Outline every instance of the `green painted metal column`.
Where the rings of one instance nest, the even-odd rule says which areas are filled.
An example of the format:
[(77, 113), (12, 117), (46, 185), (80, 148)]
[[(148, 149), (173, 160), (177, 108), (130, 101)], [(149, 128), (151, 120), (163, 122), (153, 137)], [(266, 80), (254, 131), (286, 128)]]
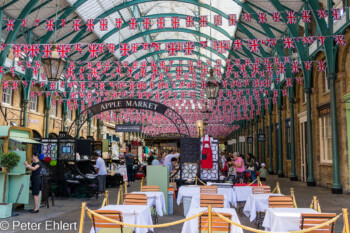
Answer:
[(272, 127), (273, 129), (272, 122), (272, 108), (271, 104), (269, 104), (269, 108), (268, 110), (269, 116), (269, 120), (268, 137), (268, 147), (269, 165), (269, 174), (274, 174), (273, 165), (272, 142)]
[(88, 130), (88, 136), (91, 136), (91, 132), (92, 122), (93, 117), (92, 119), (91, 112), (89, 115)]
[(294, 98), (289, 98), (290, 117), (291, 126), (290, 127), (290, 134), (291, 140), (290, 149), (291, 163), (291, 167), (290, 180), (293, 181), (297, 181), (297, 178), (295, 170), (295, 133), (294, 114)]
[[(265, 141), (263, 142), (261, 142), (261, 163), (265, 163)], [(262, 129), (262, 133), (265, 134), (265, 110), (262, 110), (261, 113)], [(266, 136), (265, 137), (266, 139)]]
[(254, 139), (253, 134), (254, 136), (254, 120), (252, 120), (250, 121), (251, 127), (251, 134), (249, 136), (253, 137), (253, 141), (253, 143), (250, 143), (252, 144), (248, 146), (251, 147), (250, 153), (254, 154)]
[(22, 125), (23, 127), (27, 127), (28, 119), (28, 105), (29, 101), (28, 99), (24, 99), (22, 100), (23, 106), (23, 117), (22, 121), (23, 119)]
[(280, 103), (277, 108), (278, 108), (278, 124), (279, 128), (278, 133), (278, 144), (280, 144), (275, 146), (278, 146), (278, 166), (277, 171), (278, 177), (284, 177), (283, 166), (283, 162), (282, 145), (283, 147), (282, 140), (282, 117), (281, 115), (282, 107)]
[(255, 137), (256, 156), (255, 154), (255, 156), (258, 162), (259, 161), (260, 163), (261, 159), (260, 161), (259, 151), (259, 147), (258, 134), (259, 129), (258, 128), (258, 116), (256, 116), (255, 119), (255, 129), (256, 133), (254, 139)]
[[(346, 114), (347, 130), (347, 146), (349, 149), (350, 143), (350, 93), (349, 93), (345, 95), (344, 94), (344, 98), (346, 110)], [(349, 180), (348, 178), (349, 185), (350, 187), (350, 162), (348, 162), (348, 174)], [(348, 161), (350, 161), (350, 150), (346, 150), (348, 151)]]
[(332, 140), (332, 151), (333, 173), (333, 178), (332, 193), (337, 194), (341, 194), (342, 192), (342, 188), (340, 184), (339, 160), (338, 145), (338, 137), (337, 124), (336, 99), (335, 84), (336, 74), (331, 72), (328, 76), (330, 91), (331, 98), (330, 101), (331, 122), (332, 134), (331, 132)]
[(45, 137), (47, 138), (49, 137), (50, 125), (49, 127), (50, 121), (50, 115), (51, 105), (52, 95), (51, 95), (45, 99), (46, 103), (45, 108), (45, 114), (46, 116), (45, 121), (46, 119), (45, 126)]
[(304, 89), (306, 96), (307, 118), (307, 124), (306, 122), (307, 130), (307, 177), (307, 185), (310, 186), (315, 186), (315, 182), (313, 174), (313, 156), (312, 137), (312, 133), (311, 114), (311, 103), (310, 98), (311, 88), (306, 88)]

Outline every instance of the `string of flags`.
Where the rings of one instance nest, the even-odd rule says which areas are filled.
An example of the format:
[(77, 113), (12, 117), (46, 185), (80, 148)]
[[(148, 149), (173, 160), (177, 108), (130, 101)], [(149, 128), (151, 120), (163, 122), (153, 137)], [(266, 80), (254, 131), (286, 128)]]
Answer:
[[(73, 50), (78, 53), (82, 54), (83, 50), (83, 46), (87, 47), (87, 51), (89, 54), (89, 58), (97, 58), (101, 54), (105, 54), (106, 51), (113, 54), (118, 50), (121, 57), (126, 57), (138, 52), (141, 49), (149, 51), (150, 49), (154, 49), (154, 51), (159, 51), (163, 50), (167, 52), (169, 56), (176, 56), (180, 52), (185, 54), (183, 55), (193, 55), (195, 51), (195, 47), (208, 48), (208, 41), (193, 42), (191, 41), (185, 41), (183, 42), (170, 42), (162, 43), (158, 42), (146, 43), (120, 43), (119, 45), (111, 43), (96, 43), (84, 44), (80, 43), (72, 44), (58, 44), (56, 49), (60, 58), (67, 59), (72, 54)], [(289, 49), (295, 48), (295, 43), (300, 42), (306, 45), (310, 45), (316, 41), (321, 45), (323, 45), (327, 37), (333, 37), (336, 45), (346, 46), (346, 42), (343, 35), (333, 35), (331, 36), (320, 36), (298, 37), (269, 38), (259, 39), (248, 39), (223, 40), (211, 41), (210, 44), (211, 48), (216, 51), (217, 54), (224, 54), (230, 51), (232, 46), (232, 50), (242, 50), (245, 43), (250, 52), (256, 53), (260, 51), (261, 46), (274, 47), (280, 40), (284, 44), (284, 48)], [(13, 55), (16, 58), (22, 58), (24, 54), (29, 57), (34, 58), (40, 55), (43, 58), (48, 58), (52, 57), (53, 48), (54, 48), (52, 44), (0, 44), (0, 50), (3, 50), (7, 46), (11, 46)]]
[[(238, 18), (236, 14), (231, 14), (225, 15), (215, 14), (212, 19), (208, 15), (190, 16), (182, 17), (178, 16), (166, 17), (159, 17), (153, 18), (149, 17), (131, 18), (126, 22), (121, 18), (116, 18), (112, 20), (105, 18), (88, 19), (85, 21), (81, 19), (57, 19), (59, 20), (51, 19), (0, 19), (6, 23), (6, 30), (13, 31), (15, 27), (15, 22), (19, 20), (22, 27), (30, 27), (28, 26), (38, 27), (44, 24), (46, 31), (54, 31), (58, 25), (63, 28), (68, 26), (72, 27), (72, 31), (81, 31), (85, 27), (87, 31), (93, 31), (97, 30), (102, 31), (107, 31), (113, 28), (120, 29), (126, 27), (130, 30), (136, 30), (140, 28), (144, 30), (150, 30), (155, 25), (153, 28), (159, 29), (163, 29), (169, 26), (173, 29), (179, 29), (183, 24), (187, 28), (198, 26), (201, 27), (209, 27), (212, 21), (214, 26), (223, 26), (223, 21), (227, 21), (224, 26), (237, 26)], [(262, 24), (273, 23), (277, 23), (298, 24), (298, 16), (305, 23), (310, 23), (312, 20), (312, 13), (319, 19), (325, 19), (331, 16), (333, 21), (337, 21), (341, 20), (342, 16), (348, 7), (343, 8), (334, 8), (329, 11), (325, 9), (319, 9), (315, 11), (305, 9), (298, 12), (292, 10), (280, 11), (275, 11), (270, 13), (264, 12), (258, 12), (253, 14), (249, 13), (242, 13), (242, 21), (247, 22), (252, 22), (253, 18), (258, 23)]]

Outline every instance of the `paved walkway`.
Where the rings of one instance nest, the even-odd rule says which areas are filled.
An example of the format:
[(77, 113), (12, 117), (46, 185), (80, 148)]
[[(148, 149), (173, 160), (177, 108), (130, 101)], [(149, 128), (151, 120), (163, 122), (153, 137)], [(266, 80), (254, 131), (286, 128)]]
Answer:
[[(16, 211), (21, 214), (17, 217), (12, 217), (4, 220), (9, 222), (10, 226), (10, 230), (0, 232), (24, 232), (28, 233), (49, 232), (61, 232), (74, 233), (78, 232), (79, 224), (81, 202), (85, 201), (90, 209), (99, 209), (104, 198), (100, 198), (97, 200), (93, 199), (57, 198), (54, 207), (50, 206), (50, 208), (42, 208), (38, 214), (32, 214), (25, 211)], [(267, 184), (274, 188), (276, 182), (280, 182), (281, 191), (285, 194), (290, 194), (290, 187), (294, 187), (298, 207), (309, 207), (313, 196), (316, 195), (320, 202), (322, 212), (331, 212), (340, 213), (343, 208), (350, 208), (350, 194), (335, 195), (331, 194), (331, 190), (320, 187), (307, 187), (306, 183), (298, 182), (292, 182), (285, 178), (277, 178), (277, 176), (269, 176)], [(159, 223), (165, 223), (179, 220), (184, 218), (182, 205), (178, 206), (174, 202), (174, 215), (170, 215), (159, 218)], [(45, 231), (45, 223), (52, 223), (52, 221), (67, 223), (72, 223), (72, 230), (59, 230)], [(40, 223), (40, 230), (28, 229), (21, 229), (17, 226), (14, 231), (12, 228), (15, 220), (21, 223), (34, 222)], [(154, 233), (180, 233), (182, 228), (182, 224), (171, 227), (155, 229)], [(117, 188), (109, 189), (110, 195), (110, 203), (116, 203), (118, 190)], [(244, 215), (239, 217), (241, 222), (244, 225), (255, 227), (254, 223), (250, 223), (247, 217)], [(84, 224), (84, 232), (89, 232), (91, 228), (91, 220), (86, 216)], [(127, 191), (136, 191), (140, 189), (140, 183), (136, 182), (129, 187)], [(336, 227), (336, 232), (342, 232), (343, 220), (341, 217), (337, 222)], [(0, 219), (0, 227), (3, 220), (4, 219)]]

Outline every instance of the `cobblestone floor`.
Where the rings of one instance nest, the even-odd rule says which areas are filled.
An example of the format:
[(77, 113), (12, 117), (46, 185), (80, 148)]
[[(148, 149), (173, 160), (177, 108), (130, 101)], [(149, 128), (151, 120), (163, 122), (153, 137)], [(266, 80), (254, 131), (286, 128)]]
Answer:
[[(16, 217), (12, 217), (7, 219), (0, 219), (0, 228), (2, 221), (9, 221), (9, 229), (1, 232), (24, 232), (28, 233), (35, 232), (78, 232), (81, 202), (87, 202), (88, 207), (92, 209), (96, 209), (100, 208), (103, 198), (99, 198), (98, 200), (92, 199), (62, 198), (56, 198), (54, 207), (46, 208), (47, 207), (42, 208), (38, 214), (32, 214), (22, 210), (17, 211), (20, 215)], [(321, 187), (307, 187), (306, 183), (298, 182), (292, 182), (287, 178), (277, 178), (277, 176), (269, 176), (267, 184), (271, 185), (273, 188), (279, 181), (282, 193), (289, 194), (291, 186), (295, 189), (295, 193), (298, 207), (309, 207), (313, 196), (316, 195), (320, 202), (322, 212), (331, 212), (340, 213), (343, 208), (350, 208), (350, 194), (335, 195), (331, 194), (331, 190)], [(159, 218), (159, 223), (165, 223), (179, 220), (184, 218), (182, 205), (178, 206), (174, 203), (174, 215), (170, 215)], [(61, 230), (56, 229), (49, 231), (45, 229), (45, 222), (53, 223), (49, 221), (53, 221), (67, 223), (72, 223), (73, 230)], [(180, 233), (182, 228), (182, 224), (171, 227), (156, 229), (154, 233)], [(14, 230), (13, 227), (14, 224), (22, 223), (24, 227), (28, 225), (27, 222), (33, 222), (40, 223), (40, 230), (28, 229), (20, 228), (18, 225)], [(116, 203), (118, 190), (117, 188), (110, 188), (110, 203)], [(254, 223), (250, 223), (247, 217), (244, 215), (240, 217), (241, 223), (245, 225), (255, 227)], [(91, 228), (91, 223), (89, 218), (86, 218), (84, 224), (84, 232), (89, 232)], [(336, 223), (336, 232), (342, 232), (343, 221), (342, 218)], [(128, 191), (137, 191), (140, 187), (140, 183), (136, 182), (129, 187)]]

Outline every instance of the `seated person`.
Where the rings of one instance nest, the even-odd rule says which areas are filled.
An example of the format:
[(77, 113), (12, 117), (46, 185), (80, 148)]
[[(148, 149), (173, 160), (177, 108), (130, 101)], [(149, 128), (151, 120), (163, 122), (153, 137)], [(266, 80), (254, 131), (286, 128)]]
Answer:
[(171, 159), (171, 166), (169, 168), (170, 176), (174, 175), (175, 174), (176, 174), (179, 169), (178, 163), (176, 162), (178, 162), (177, 157), (176, 159), (175, 157)]

